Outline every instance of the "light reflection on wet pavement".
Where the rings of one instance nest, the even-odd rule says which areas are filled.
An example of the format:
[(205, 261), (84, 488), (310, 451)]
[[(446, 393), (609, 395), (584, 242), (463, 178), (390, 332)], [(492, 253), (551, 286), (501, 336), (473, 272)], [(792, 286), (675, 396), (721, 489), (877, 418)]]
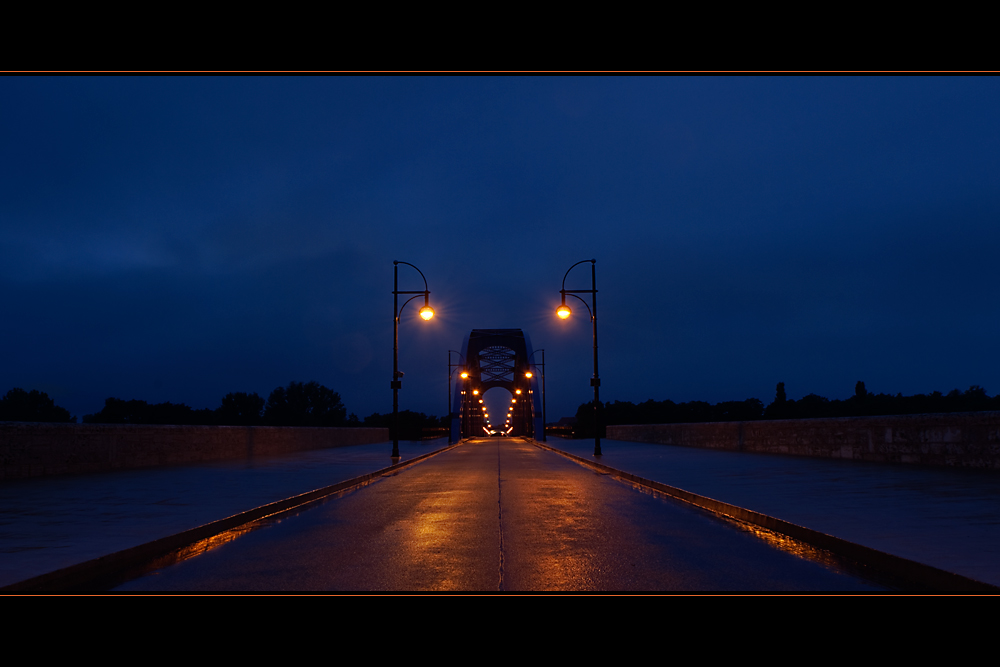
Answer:
[[(389, 466), (392, 446), (390, 442), (302, 452), (285, 456), (261, 457), (251, 460), (0, 482), (0, 587), (218, 520), (275, 501), (347, 480)], [(448, 445), (443, 438), (424, 442), (399, 442), (403, 461)]]
[(118, 586), (115, 591), (800, 591), (882, 591), (882, 587), (836, 567), (801, 557), (696, 508), (641, 492), (519, 439), (477, 439), (343, 496), (273, 522), (199, 556), (157, 568)]
[[(877, 463), (736, 452), (609, 440), (602, 440), (602, 464), (711, 498), (740, 506), (841, 538), (994, 585), (1000, 585), (1000, 471)], [(546, 445), (583, 457), (592, 458), (594, 441), (550, 438)]]
[[(750, 454), (605, 440), (603, 464), (989, 583), (1000, 586), (1000, 474), (995, 472)], [(388, 466), (388, 442), (237, 462), (0, 482), (0, 586), (5, 585), (198, 526), (263, 504), (351, 478)], [(428, 499), (423, 525), (399, 528), (413, 532), (406, 541), (414, 550), (443, 553), (435, 538), (439, 516), (448, 516), (455, 494)], [(582, 567), (564, 550), (559, 558), (553, 551), (548, 577), (570, 581)], [(588, 458), (592, 453), (593, 441), (551, 438), (548, 445)], [(447, 446), (443, 439), (424, 443), (400, 443), (404, 459)], [(572, 497), (558, 498), (559, 492), (536, 480), (534, 492), (552, 502), (572, 503)], [(566, 506), (563, 516), (572, 517), (572, 507)]]

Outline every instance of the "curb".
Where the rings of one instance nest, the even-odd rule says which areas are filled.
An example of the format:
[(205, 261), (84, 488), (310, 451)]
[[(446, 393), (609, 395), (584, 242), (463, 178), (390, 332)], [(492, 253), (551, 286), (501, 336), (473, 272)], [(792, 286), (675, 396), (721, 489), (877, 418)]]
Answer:
[[(368, 484), (381, 477), (394, 474), (408, 467), (461, 445), (461, 442), (413, 458), (370, 473), (302, 494), (274, 502), (185, 531), (2, 587), (0, 592), (74, 592), (105, 591), (148, 571), (174, 563), (222, 544), (250, 530), (249, 524), (301, 509), (334, 495)], [(217, 539), (229, 532), (237, 533), (228, 539)]]
[(565, 457), (583, 466), (663, 494), (717, 514), (745, 523), (756, 525), (826, 551), (853, 564), (861, 574), (902, 590), (949, 592), (999, 592), (999, 587), (874, 549), (760, 513), (628, 473), (531, 440), (533, 445)]

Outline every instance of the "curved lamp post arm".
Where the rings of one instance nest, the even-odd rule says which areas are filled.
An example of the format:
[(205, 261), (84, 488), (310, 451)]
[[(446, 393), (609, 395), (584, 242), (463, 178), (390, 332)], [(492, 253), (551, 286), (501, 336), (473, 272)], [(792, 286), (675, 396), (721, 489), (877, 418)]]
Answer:
[[(401, 386), (400, 375), (398, 368), (398, 333), (401, 315), (402, 311), (406, 304), (422, 295), (424, 299), (424, 308), (420, 311), (425, 320), (433, 317), (433, 311), (429, 306), (429, 290), (426, 278), (419, 268), (408, 262), (394, 260), (394, 281), (393, 290), (394, 302), (393, 339), (393, 377), (391, 385), (393, 392), (393, 446), (392, 455), (394, 462), (398, 462), (399, 457), (398, 438), (398, 392)], [(400, 264), (408, 265), (415, 269), (423, 280), (425, 290), (398, 290), (398, 268)], [(398, 307), (398, 299), (400, 294), (405, 295), (414, 295), (403, 304), (403, 308)]]
[(423, 293), (420, 295), (414, 296), (410, 298), (400, 307), (396, 318), (397, 322), (401, 322), (401, 317), (403, 310), (407, 304), (415, 299), (419, 298)]
[[(401, 321), (401, 317), (403, 310), (408, 303), (413, 300), (419, 298), (420, 294), (412, 297), (405, 302), (402, 307), (400, 307), (397, 313), (395, 321), (396, 327), (396, 331), (395, 335), (396, 341), (396, 347), (398, 351), (398, 328)], [(394, 379), (397, 380), (399, 379), (398, 367), (394, 372)]]
[(427, 282), (425, 277), (418, 267), (410, 263), (402, 261), (394, 261), (394, 265), (403, 264), (408, 265), (415, 269), (421, 276), (424, 281), (425, 285), (425, 291), (428, 291)]
[(578, 299), (584, 304), (587, 309), (590, 316), (592, 323), (594, 319), (593, 311), (592, 313), (590, 306), (586, 302), (586, 301), (579, 297), (574, 294), (568, 293), (568, 295)]
[(426, 279), (424, 275), (419, 268), (412, 264), (402, 261), (394, 261), (394, 266), (398, 266), (400, 264), (408, 265), (415, 269), (421, 276), (425, 284), (425, 290), (421, 292), (419, 291), (397, 291), (398, 294), (423, 294), (425, 301), (425, 308), (429, 305), (429, 291)]
[[(600, 443), (600, 419), (599, 415), (600, 407), (599, 391), (600, 383), (598, 368), (598, 339), (596, 314), (597, 310), (596, 296), (597, 292), (596, 283), (596, 259), (578, 261), (568, 269), (563, 279), (561, 292), (562, 300), (559, 315), (565, 319), (569, 314), (569, 310), (566, 306), (566, 295), (573, 296), (582, 302), (587, 308), (591, 316), (593, 340), (594, 374), (591, 380), (591, 384), (594, 389), (594, 402), (595, 446), (594, 455), (599, 457), (602, 453)], [(577, 266), (589, 262), (592, 264), (592, 286), (590, 290), (565, 290), (565, 281), (570, 271)], [(593, 309), (584, 300), (576, 295), (581, 293), (592, 295)]]
[(569, 272), (578, 265), (588, 262), (595, 263), (596, 261), (594, 258), (589, 260), (582, 260), (576, 263), (569, 268), (564, 276), (562, 283), (562, 290), (565, 291), (565, 281), (568, 276)]

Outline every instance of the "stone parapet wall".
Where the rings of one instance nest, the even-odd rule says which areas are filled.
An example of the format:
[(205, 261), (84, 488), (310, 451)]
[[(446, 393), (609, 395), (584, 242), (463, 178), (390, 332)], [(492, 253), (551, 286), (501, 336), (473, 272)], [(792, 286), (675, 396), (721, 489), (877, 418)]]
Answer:
[(386, 442), (390, 439), (387, 428), (331, 428), (243, 426), (193, 426), (31, 423), (19, 422), (0, 422), (0, 480), (63, 474), (73, 474), (240, 459), (335, 447)]
[(607, 426), (608, 439), (738, 451), (846, 459), (864, 461), (1000, 469), (1000, 412), (987, 412), (763, 421)]

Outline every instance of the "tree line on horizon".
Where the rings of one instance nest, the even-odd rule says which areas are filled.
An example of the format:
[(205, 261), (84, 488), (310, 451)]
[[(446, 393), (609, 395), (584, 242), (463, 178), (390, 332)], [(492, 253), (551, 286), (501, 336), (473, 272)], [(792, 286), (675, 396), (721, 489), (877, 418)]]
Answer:
[[(766, 406), (757, 398), (713, 404), (701, 401), (677, 403), (670, 400), (658, 401), (651, 399), (639, 404), (619, 401), (601, 403), (602, 438), (607, 425), (690, 423), (851, 417), (989, 411), (1000, 411), (1000, 394), (990, 398), (983, 387), (974, 385), (964, 392), (955, 389), (946, 394), (937, 391), (909, 396), (871, 393), (866, 390), (864, 382), (857, 381), (853, 397), (831, 400), (816, 394), (809, 394), (798, 400), (787, 399), (784, 382), (778, 382), (774, 400)], [(573, 433), (576, 438), (594, 438), (594, 404), (592, 400), (578, 407)]]
[[(964, 392), (955, 389), (946, 394), (939, 392), (909, 396), (867, 392), (864, 382), (858, 381), (854, 396), (841, 400), (810, 394), (798, 400), (787, 399), (784, 382), (778, 382), (774, 399), (767, 407), (757, 398), (713, 404), (702, 401), (679, 403), (649, 399), (642, 403), (615, 401), (601, 404), (602, 437), (606, 425), (716, 422), (919, 414), (987, 411), (1000, 411), (1000, 394), (991, 398), (981, 386), (974, 385)], [(104, 408), (97, 413), (84, 415), (82, 423), (111, 424), (256, 426), (369, 427), (389, 428), (392, 437), (392, 413), (374, 413), (361, 420), (354, 413), (348, 414), (338, 393), (316, 382), (293, 382), (273, 390), (266, 401), (256, 393), (228, 393), (218, 408), (197, 410), (181, 403), (150, 404), (141, 400), (106, 399)], [(76, 423), (77, 419), (42, 392), (13, 388), (0, 399), (0, 421)], [(399, 439), (417, 440), (427, 433), (450, 428), (450, 418), (405, 410), (399, 412)], [(573, 437), (586, 438), (595, 436), (593, 401), (579, 405)]]
[[(392, 414), (375, 413), (361, 420), (352, 412), (349, 416), (338, 393), (316, 382), (302, 383), (293, 381), (286, 387), (278, 387), (271, 392), (267, 400), (255, 393), (236, 392), (227, 394), (216, 409), (194, 409), (185, 404), (168, 402), (152, 404), (142, 400), (125, 400), (109, 397), (99, 412), (82, 416), (84, 424), (125, 424), (158, 425), (348, 427), (388, 427), (392, 438)], [(59, 406), (44, 392), (14, 388), (0, 399), (0, 421), (76, 423), (78, 418)], [(399, 412), (399, 439), (410, 440), (420, 439), (425, 430), (448, 426), (447, 419), (407, 410)]]

